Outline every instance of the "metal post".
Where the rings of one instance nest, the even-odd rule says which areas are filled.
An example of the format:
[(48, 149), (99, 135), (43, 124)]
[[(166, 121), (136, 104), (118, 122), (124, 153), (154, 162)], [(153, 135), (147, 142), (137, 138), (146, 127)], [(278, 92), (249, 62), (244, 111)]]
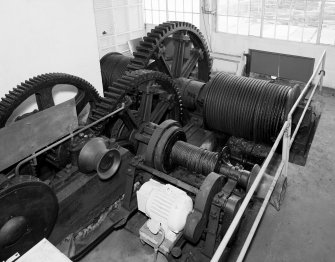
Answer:
[(322, 0), (321, 5), (321, 7), (319, 15), (319, 19), (317, 35), (316, 44), (319, 44), (320, 42), (322, 27), (324, 17), (325, 1), (326, 0)]
[(325, 74), (325, 67), (326, 53), (323, 54), (323, 55), (321, 67), (321, 72), (319, 72), (323, 75), (321, 75), (320, 84), (320, 91), (322, 95), (323, 80), (323, 78)]
[(290, 144), (291, 138), (290, 140), (291, 132), (291, 128), (292, 118), (290, 115), (287, 120), (288, 124), (284, 132), (283, 138), (282, 151), (282, 160), (284, 163), (284, 170), (283, 174), (286, 178), (287, 176), (287, 175), (289, 159)]

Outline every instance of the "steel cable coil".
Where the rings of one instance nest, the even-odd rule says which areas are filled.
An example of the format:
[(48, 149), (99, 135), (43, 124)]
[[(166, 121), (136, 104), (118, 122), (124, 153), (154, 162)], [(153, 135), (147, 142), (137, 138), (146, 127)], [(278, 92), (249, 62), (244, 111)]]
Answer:
[(177, 166), (182, 166), (188, 169), (189, 171), (201, 174), (208, 174), (214, 170), (218, 161), (218, 153), (209, 151), (205, 149), (200, 148), (186, 142), (181, 141), (177, 141), (173, 146), (171, 151), (170, 158), (173, 164)]
[(127, 65), (130, 63), (131, 57), (128, 57), (116, 52), (110, 52), (103, 56), (100, 60), (101, 73), (102, 77), (103, 87), (104, 91), (107, 91), (109, 86), (112, 86), (112, 83), (122, 77), (127, 70)]
[(269, 143), (274, 141), (287, 117), (288, 112), (301, 92), (297, 85), (293, 87), (275, 84), (268, 81), (236, 76), (228, 73), (220, 72), (206, 84), (206, 92), (204, 104), (204, 113), (205, 123), (208, 128), (214, 130), (239, 137), (258, 142)]

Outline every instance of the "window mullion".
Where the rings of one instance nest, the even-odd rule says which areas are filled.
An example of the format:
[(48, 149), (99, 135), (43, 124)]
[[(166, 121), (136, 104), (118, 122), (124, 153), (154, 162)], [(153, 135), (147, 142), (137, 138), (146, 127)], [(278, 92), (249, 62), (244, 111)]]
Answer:
[(260, 37), (263, 37), (263, 33), (264, 21), (265, 5), (265, 0), (262, 0), (262, 4), (261, 15), (261, 24), (260, 33)]
[(319, 44), (320, 42), (322, 27), (324, 16), (325, 0), (322, 0), (320, 12), (319, 17), (319, 21), (317, 35), (316, 43)]

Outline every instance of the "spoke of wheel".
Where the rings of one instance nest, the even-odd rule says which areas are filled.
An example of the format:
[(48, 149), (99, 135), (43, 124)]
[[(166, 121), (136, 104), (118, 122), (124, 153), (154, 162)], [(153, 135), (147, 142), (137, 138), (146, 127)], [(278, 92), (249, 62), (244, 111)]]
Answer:
[(159, 123), (161, 122), (163, 117), (164, 117), (166, 113), (169, 108), (170, 104), (168, 101), (160, 101), (156, 106), (154, 110), (152, 111), (150, 121), (154, 123)]
[(200, 54), (199, 50), (195, 49), (196, 50), (192, 50), (191, 53), (190, 57), (184, 65), (182, 69), (181, 77), (189, 77), (195, 66), (197, 65)]
[(78, 90), (78, 94), (75, 97), (76, 102), (76, 106), (77, 114), (78, 114), (82, 111), (89, 101), (88, 97), (85, 93)]
[(150, 121), (151, 112), (152, 108), (153, 96), (153, 92), (158, 86), (154, 84), (154, 81), (149, 81), (145, 88), (146, 89), (142, 91), (142, 96), (140, 106), (138, 112), (139, 120), (140, 118), (141, 122), (146, 122)]
[(119, 115), (121, 119), (129, 131), (131, 131), (135, 129), (138, 129), (138, 125), (137, 125), (135, 117), (132, 112), (128, 109), (123, 111), (119, 114)]
[(37, 104), (38, 108), (40, 111), (44, 109), (49, 108), (55, 105), (53, 98), (52, 91), (53, 86), (45, 88), (44, 88), (39, 91), (36, 93), (35, 94)]
[(158, 70), (170, 76), (171, 77), (172, 77), (172, 73), (170, 69), (169, 64), (168, 64), (163, 56), (160, 56), (156, 61), (156, 65)]
[(174, 35), (174, 47), (175, 47), (172, 65), (171, 71), (173, 77), (179, 77), (181, 74), (183, 66), (184, 53), (185, 49), (185, 42), (184, 38), (187, 37), (183, 34), (181, 33)]

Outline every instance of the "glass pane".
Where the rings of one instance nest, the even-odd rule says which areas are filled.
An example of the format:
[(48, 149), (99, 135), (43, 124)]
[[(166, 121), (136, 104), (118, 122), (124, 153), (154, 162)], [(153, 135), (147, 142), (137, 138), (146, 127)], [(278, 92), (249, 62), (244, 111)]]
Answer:
[(260, 36), (261, 23), (261, 19), (259, 18), (250, 18), (250, 24), (249, 35), (258, 36)]
[(145, 10), (145, 23), (150, 24), (152, 24), (152, 14), (151, 10)]
[(300, 25), (291, 24), (289, 28), (289, 40), (294, 41), (301, 41), (302, 37), (303, 27), (299, 26)]
[(324, 14), (322, 28), (320, 42), (324, 44), (330, 44), (334, 45), (335, 43), (335, 1), (331, 1), (327, 0), (325, 4)]
[(282, 1), (278, 0), (277, 17), (277, 19), (282, 21), (286, 20), (286, 21), (290, 19), (291, 15), (291, 8), (293, 8), (293, 5), (291, 5), (291, 1)]
[(144, 8), (147, 9), (151, 9), (151, 0), (145, 0), (144, 4)]
[(318, 27), (319, 21), (320, 11), (321, 5), (321, 1), (313, 1), (309, 0), (307, 1), (306, 16), (306, 24), (307, 26)]
[(155, 0), (152, 0), (152, 9), (155, 10), (159, 10), (159, 1)]
[(183, 12), (183, 0), (176, 0), (176, 11)]
[(306, 26), (303, 31), (303, 42), (312, 43), (316, 43), (318, 27)]
[(255, 18), (261, 18), (261, 10), (262, 6), (261, 5), (261, 1), (259, 0), (255, 1), (251, 0), (250, 11), (250, 17)]
[(263, 0), (265, 1), (264, 8), (264, 19), (267, 20), (274, 20), (276, 16), (277, 5), (277, 1), (271, 0)]
[(249, 17), (250, 15), (250, 1), (240, 1), (239, 4), (239, 10), (238, 15), (244, 17)]
[(200, 14), (193, 14), (193, 25), (194, 25), (198, 28), (200, 28)]
[(193, 23), (192, 18), (192, 14), (190, 13), (184, 13), (184, 21), (191, 23)]
[(193, 12), (196, 13), (200, 13), (200, 1), (198, 0), (192, 0), (193, 6)]
[(153, 13), (153, 24), (156, 24), (154, 25), (159, 24), (159, 11), (155, 11), (151, 12)]
[(170, 21), (172, 21), (176, 20), (175, 13), (176, 12), (168, 12), (168, 20)]
[(247, 18), (239, 17), (238, 22), (238, 34), (244, 35), (248, 35), (249, 31), (249, 18)]
[(217, 3), (217, 14), (220, 15), (227, 15), (228, 1), (226, 0), (218, 0)]
[(277, 20), (276, 31), (275, 37), (276, 39), (287, 40), (288, 38), (288, 20)]
[(184, 0), (184, 11), (186, 12), (190, 12), (191, 14), (192, 10), (192, 0)]
[(240, 1), (236, 0), (227, 0), (228, 4), (228, 15), (233, 16), (237, 16), (238, 14), (238, 2)]
[(264, 20), (263, 25), (263, 37), (270, 38), (274, 38), (275, 26), (275, 20)]
[(237, 33), (238, 19), (237, 17), (233, 16), (228, 16), (228, 21), (227, 26), (228, 30), (227, 31), (228, 33), (232, 33), (236, 34)]
[(183, 13), (179, 12), (177, 12), (176, 15), (176, 20), (179, 21), (183, 21), (184, 19)]
[(167, 21), (166, 12), (167, 11), (160, 11), (159, 14), (159, 19), (160, 23), (166, 22)]
[(171, 11), (175, 11), (176, 9), (176, 8), (175, 4), (176, 0), (168, 0), (168, 10)]
[(166, 0), (159, 0), (159, 9), (162, 10), (166, 10)]
[(228, 31), (227, 26), (227, 16), (223, 16), (219, 15), (217, 17), (217, 31), (222, 32), (226, 32)]

